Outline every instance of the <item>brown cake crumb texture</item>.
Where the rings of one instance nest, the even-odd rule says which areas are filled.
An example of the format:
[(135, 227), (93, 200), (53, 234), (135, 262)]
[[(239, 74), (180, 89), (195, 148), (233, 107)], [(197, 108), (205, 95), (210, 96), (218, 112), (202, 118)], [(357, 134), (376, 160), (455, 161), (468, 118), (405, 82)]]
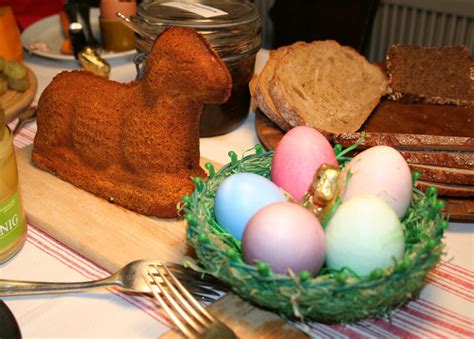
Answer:
[(472, 64), (468, 49), (463, 46), (441, 47), (421, 47), (406, 45), (395, 45), (387, 50), (387, 68), (390, 80), (391, 93), (389, 97), (394, 100), (412, 103), (419, 102), (438, 104), (474, 105), (474, 81), (471, 76)]
[(192, 192), (194, 188), (192, 177), (204, 177), (205, 173), (199, 164), (199, 118), (204, 104), (221, 104), (230, 97), (231, 77), (224, 63), (203, 37), (191, 29), (174, 27), (168, 29), (158, 37), (148, 58), (143, 78), (138, 82), (123, 84), (99, 77), (85, 71), (62, 72), (54, 78), (42, 94), (38, 104), (38, 129), (35, 137), (32, 159), (37, 166), (81, 188), (107, 200), (142, 214), (163, 217), (173, 217), (177, 215), (176, 205), (183, 196)]

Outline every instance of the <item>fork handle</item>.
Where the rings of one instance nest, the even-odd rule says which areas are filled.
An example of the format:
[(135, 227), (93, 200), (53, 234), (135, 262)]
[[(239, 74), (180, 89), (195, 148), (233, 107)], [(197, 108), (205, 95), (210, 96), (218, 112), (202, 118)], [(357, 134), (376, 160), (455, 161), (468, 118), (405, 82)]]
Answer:
[(114, 285), (114, 281), (108, 278), (99, 280), (86, 282), (67, 282), (63, 283), (55, 282), (41, 282), (31, 281), (9, 280), (0, 279), (0, 297), (10, 296), (27, 295), (52, 294), (53, 293), (71, 293), (80, 292), (86, 290), (103, 288)]

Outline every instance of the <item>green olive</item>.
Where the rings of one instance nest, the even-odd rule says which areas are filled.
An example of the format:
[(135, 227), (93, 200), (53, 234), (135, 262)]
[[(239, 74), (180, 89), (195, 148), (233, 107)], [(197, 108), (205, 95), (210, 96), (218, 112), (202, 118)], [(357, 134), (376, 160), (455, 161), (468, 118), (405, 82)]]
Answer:
[(5, 66), (3, 71), (6, 76), (17, 80), (21, 79), (27, 76), (27, 68), (20, 63), (15, 61), (6, 61)]
[(8, 86), (9, 87), (13, 90), (21, 92), (26, 91), (29, 87), (29, 80), (27, 76), (24, 76), (26, 77), (20, 79), (16, 79), (9, 77), (7, 78)]

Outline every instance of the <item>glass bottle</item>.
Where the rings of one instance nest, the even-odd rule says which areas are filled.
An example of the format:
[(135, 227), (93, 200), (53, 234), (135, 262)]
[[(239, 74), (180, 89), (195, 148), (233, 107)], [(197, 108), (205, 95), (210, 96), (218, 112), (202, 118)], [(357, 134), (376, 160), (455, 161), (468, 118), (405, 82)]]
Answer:
[(7, 126), (3, 123), (4, 119), (4, 111), (0, 108), (0, 263), (5, 262), (17, 253), (22, 247), (26, 239), (27, 225), (20, 195), (18, 180), (18, 174), (13, 142), (13, 137), (11, 132)]

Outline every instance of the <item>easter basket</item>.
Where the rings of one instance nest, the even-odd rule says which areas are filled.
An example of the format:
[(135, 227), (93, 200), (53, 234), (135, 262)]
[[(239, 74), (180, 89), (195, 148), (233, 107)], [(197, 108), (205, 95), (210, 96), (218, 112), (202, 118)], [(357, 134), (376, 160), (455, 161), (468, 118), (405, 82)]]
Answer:
[(376, 269), (366, 276), (359, 276), (348, 269), (334, 270), (323, 269), (317, 276), (312, 277), (306, 272), (296, 275), (290, 271), (288, 275), (273, 273), (268, 264), (261, 262), (255, 265), (248, 264), (244, 261), (241, 248), (241, 242), (224, 230), (217, 222), (214, 215), (214, 200), (217, 189), (225, 178), (235, 173), (250, 172), (269, 178), (273, 152), (264, 152), (258, 144), (239, 160), (234, 152), (230, 152), (230, 162), (216, 172), (211, 164), (206, 164), (210, 176), (204, 181), (195, 177), (196, 188), (192, 195), (184, 197), (180, 207), (188, 226), (187, 231), (187, 240), (196, 251), (197, 263), (188, 263), (196, 270), (213, 275), (230, 286), (234, 292), (250, 302), (289, 318), (310, 319), (330, 323), (345, 323), (367, 318), (389, 316), (392, 310), (408, 302), (417, 296), (424, 285), (427, 274), (439, 262), (443, 249), (442, 236), (449, 223), (442, 216), (440, 210), (444, 207), (444, 203), (437, 199), (436, 189), (429, 189), (424, 193), (414, 188), (412, 199), (407, 213), (402, 220), (405, 230), (405, 252), (400, 260), (394, 260), (392, 266), (382, 269)]

